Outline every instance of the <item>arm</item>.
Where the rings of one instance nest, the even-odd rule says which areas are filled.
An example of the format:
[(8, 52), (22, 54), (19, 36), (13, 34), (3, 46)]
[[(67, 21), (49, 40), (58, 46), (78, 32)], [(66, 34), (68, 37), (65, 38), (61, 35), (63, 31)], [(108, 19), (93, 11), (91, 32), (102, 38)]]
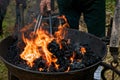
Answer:
[(45, 10), (44, 10), (46, 6), (47, 10), (47, 11), (51, 11), (51, 0), (41, 0), (40, 5), (40, 13), (43, 14), (45, 13)]

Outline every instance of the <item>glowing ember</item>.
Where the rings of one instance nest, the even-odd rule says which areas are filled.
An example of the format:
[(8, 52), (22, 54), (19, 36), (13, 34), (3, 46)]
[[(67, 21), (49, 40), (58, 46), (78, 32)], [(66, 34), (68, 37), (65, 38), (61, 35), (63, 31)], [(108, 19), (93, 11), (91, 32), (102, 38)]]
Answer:
[(81, 47), (80, 50), (83, 55), (84, 53), (85, 55), (86, 51), (85, 47)]

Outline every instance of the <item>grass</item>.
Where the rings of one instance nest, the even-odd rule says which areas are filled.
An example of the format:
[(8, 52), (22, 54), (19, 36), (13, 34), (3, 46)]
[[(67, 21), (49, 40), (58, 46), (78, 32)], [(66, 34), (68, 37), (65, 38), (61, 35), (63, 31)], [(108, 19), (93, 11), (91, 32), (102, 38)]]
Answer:
[[(13, 1), (11, 1), (9, 6), (8, 7), (7, 13), (4, 20), (3, 24), (4, 34), (3, 36), (0, 36), (0, 42), (2, 40), (9, 35), (13, 34), (12, 33), (12, 30), (14, 26), (15, 20), (15, 3), (14, 5)], [(106, 0), (106, 17), (107, 15), (106, 21), (106, 25), (109, 25), (110, 19), (112, 16), (113, 16), (115, 7), (114, 8), (115, 3), (114, 0)], [(0, 80), (7, 80), (7, 76), (8, 78), (7, 73), (7, 69), (1, 60), (0, 61)], [(110, 63), (112, 61), (112, 57), (109, 52), (109, 50), (106, 58), (104, 61), (107, 63)], [(106, 73), (106, 77), (110, 79), (106, 79), (108, 80), (111, 80), (111, 73), (113, 72), (109, 71)], [(115, 79), (116, 80), (120, 80), (120, 76), (117, 76), (116, 74)], [(120, 67), (118, 67), (119, 71), (120, 69)], [(120, 59), (120, 54), (119, 57)], [(120, 64), (118, 65), (120, 66)]]
[(7, 69), (1, 60), (0, 61), (0, 80), (7, 80), (7, 76), (8, 78), (7, 73)]

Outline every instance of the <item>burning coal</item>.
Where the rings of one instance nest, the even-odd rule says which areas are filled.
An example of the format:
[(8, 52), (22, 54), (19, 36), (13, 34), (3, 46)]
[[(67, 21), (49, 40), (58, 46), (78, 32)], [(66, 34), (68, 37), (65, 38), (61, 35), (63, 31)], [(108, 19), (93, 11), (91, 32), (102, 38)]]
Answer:
[[(78, 43), (74, 44), (72, 43), (70, 39), (67, 39), (65, 38), (67, 33), (66, 25), (68, 26), (66, 18), (65, 20), (65, 24), (59, 26), (57, 30), (52, 34), (51, 34), (46, 30), (42, 28), (38, 29), (36, 32), (31, 32), (29, 36), (26, 37), (25, 34), (22, 34), (23, 43), (22, 43), (24, 46), (24, 50), (23, 48), (21, 52), (21, 50), (18, 46), (17, 48), (18, 43), (9, 48), (12, 54), (14, 52), (16, 55), (13, 57), (9, 57), (11, 58), (15, 58), (11, 61), (13, 64), (14, 60), (16, 62), (14, 64), (18, 66), (32, 70), (35, 70), (43, 72), (67, 72), (73, 70), (81, 69), (91, 65), (99, 61), (101, 58), (94, 53), (89, 47), (89, 45), (85, 44)], [(10, 58), (9, 60), (11, 60)]]

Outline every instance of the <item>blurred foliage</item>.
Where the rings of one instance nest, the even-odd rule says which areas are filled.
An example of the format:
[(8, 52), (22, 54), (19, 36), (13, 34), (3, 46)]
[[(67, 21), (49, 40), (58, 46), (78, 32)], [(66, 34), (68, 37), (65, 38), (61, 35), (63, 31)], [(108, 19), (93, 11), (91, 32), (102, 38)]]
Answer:
[(4, 33), (3, 37), (5, 37), (11, 34), (11, 30), (13, 30), (10, 28), (13, 28), (15, 23), (15, 16), (16, 18), (15, 13), (15, 5), (14, 1), (10, 1), (8, 8), (7, 6), (7, 11), (4, 19), (2, 27), (3, 27)]
[(7, 69), (3, 63), (3, 62), (0, 61), (0, 80), (7, 80)]
[(113, 16), (113, 14), (115, 9), (115, 0), (106, 0), (106, 12), (111, 12)]
[(115, 8), (115, 0), (106, 0), (106, 26), (110, 26), (110, 21), (114, 14)]

